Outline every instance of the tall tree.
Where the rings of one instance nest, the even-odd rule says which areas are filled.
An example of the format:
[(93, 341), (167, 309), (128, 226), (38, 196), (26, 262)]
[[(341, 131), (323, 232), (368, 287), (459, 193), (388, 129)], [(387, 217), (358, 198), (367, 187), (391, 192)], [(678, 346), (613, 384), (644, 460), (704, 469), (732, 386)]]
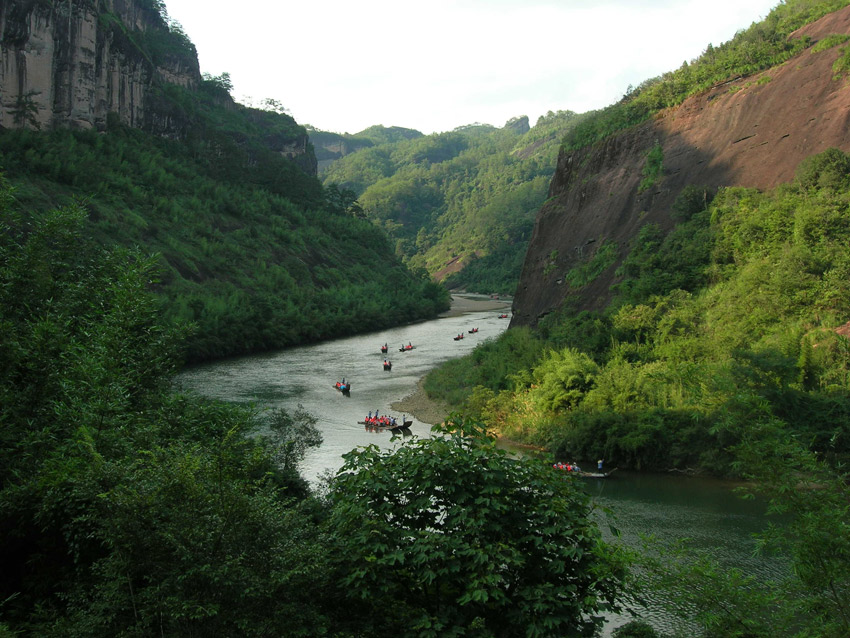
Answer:
[(600, 623), (599, 612), (614, 606), (627, 578), (620, 557), (601, 541), (599, 531), (589, 517), (591, 509), (588, 497), (578, 486), (539, 462), (511, 458), (475, 423), (452, 419), (443, 427), (436, 427), (433, 438), (408, 440), (395, 451), (382, 451), (373, 445), (347, 454), (344, 467), (333, 483), (334, 529), (348, 584), (365, 599), (393, 600), (405, 624), (396, 629), (406, 636), (517, 636), (592, 635)]

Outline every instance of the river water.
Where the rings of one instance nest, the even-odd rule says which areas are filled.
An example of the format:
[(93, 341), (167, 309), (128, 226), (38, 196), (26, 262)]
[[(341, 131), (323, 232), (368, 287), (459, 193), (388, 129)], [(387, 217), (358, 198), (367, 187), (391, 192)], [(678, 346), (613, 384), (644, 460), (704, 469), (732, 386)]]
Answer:
[[(457, 299), (454, 305), (473, 306), (477, 303), (492, 309), (449, 316), (368, 334), (247, 357), (235, 358), (189, 368), (178, 376), (179, 385), (207, 396), (225, 400), (293, 410), (299, 406), (318, 418), (318, 425), (323, 432), (324, 442), (321, 447), (310, 451), (301, 466), (302, 475), (313, 483), (326, 471), (336, 471), (343, 463), (341, 455), (358, 446), (373, 444), (388, 448), (392, 445), (390, 432), (370, 432), (358, 423), (371, 412), (393, 415), (400, 419), (405, 415), (391, 409), (390, 405), (414, 393), (418, 382), (428, 371), (446, 361), (469, 353), (484, 340), (496, 337), (507, 328), (510, 319), (498, 317), (509, 312), (510, 302), (491, 302), (484, 296), (469, 295)], [(414, 419), (410, 431), (415, 436), (429, 436), (431, 425)], [(350, 396), (345, 396), (334, 389), (334, 384), (343, 379), (351, 384)], [(383, 363), (386, 358), (392, 363), (391, 371), (384, 371)], [(412, 344), (414, 350), (399, 352), (400, 346)], [(380, 346), (388, 345), (388, 354), (381, 354)], [(465, 334), (462, 340), (453, 340), (459, 334)]]
[[(302, 475), (315, 484), (324, 474), (336, 471), (343, 463), (342, 455), (356, 447), (371, 444), (387, 448), (400, 444), (387, 432), (370, 432), (359, 423), (369, 412), (404, 417), (389, 406), (414, 393), (418, 382), (429, 370), (450, 359), (463, 356), (484, 340), (496, 337), (507, 328), (508, 320), (498, 316), (510, 308), (506, 302), (503, 308), (473, 312), (322, 343), (191, 367), (178, 375), (178, 385), (212, 398), (291, 410), (300, 406), (317, 418), (324, 437), (323, 445), (310, 451), (301, 466)], [(641, 535), (652, 534), (663, 542), (686, 538), (727, 566), (735, 566), (761, 577), (775, 577), (782, 568), (776, 561), (755, 555), (753, 535), (765, 527), (764, 506), (756, 501), (744, 501), (734, 494), (731, 483), (710, 479), (617, 471), (609, 479), (583, 479), (586, 488), (600, 508), (609, 508), (613, 519), (600, 525), (609, 540), (607, 522), (612, 522), (621, 532), (625, 542), (637, 546)], [(679, 623), (654, 604), (652, 611), (641, 611), (641, 615), (659, 629), (673, 631)], [(412, 436), (430, 436), (430, 425), (413, 419)], [(351, 383), (350, 396), (344, 396), (333, 387), (342, 378)], [(626, 621), (627, 617), (611, 616), (604, 635), (610, 635), (612, 628)], [(385, 357), (393, 363), (391, 372), (382, 369)], [(398, 348), (410, 342), (415, 349), (401, 353)], [(388, 354), (381, 354), (380, 346), (387, 343)], [(589, 460), (582, 464), (593, 468), (596, 462)], [(454, 337), (463, 332), (465, 338), (455, 342)], [(467, 332), (478, 327), (478, 333)]]

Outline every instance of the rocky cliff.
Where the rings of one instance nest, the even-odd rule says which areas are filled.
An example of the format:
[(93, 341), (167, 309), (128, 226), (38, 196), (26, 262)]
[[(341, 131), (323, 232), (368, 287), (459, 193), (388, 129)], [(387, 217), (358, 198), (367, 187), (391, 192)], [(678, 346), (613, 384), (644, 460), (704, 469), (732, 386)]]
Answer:
[[(833, 146), (850, 152), (850, 84), (846, 77), (835, 77), (833, 65), (841, 53), (841, 46), (815, 52), (811, 50), (818, 41), (833, 34), (850, 34), (850, 8), (845, 8), (799, 30), (792, 37), (810, 36), (812, 46), (784, 64), (751, 77), (734, 79), (696, 96), (642, 124), (580, 151), (560, 154), (547, 201), (538, 214), (514, 302), (512, 324), (533, 326), (542, 316), (560, 307), (566, 298), (575, 296), (581, 309), (601, 309), (610, 299), (609, 286), (616, 281), (615, 270), (627, 252), (629, 242), (646, 223), (655, 223), (668, 230), (673, 224), (669, 213), (674, 200), (685, 186), (742, 186), (766, 189), (791, 180), (800, 161)], [(563, 274), (592, 257), (597, 247), (611, 241), (618, 248), (618, 260), (585, 288), (571, 289)], [(642, 172), (651, 148), (661, 147), (663, 172), (651, 187), (641, 191)]]
[(0, 126), (7, 128), (25, 126), (44, 128), (67, 126), (78, 128), (105, 128), (108, 113), (115, 113), (124, 124), (157, 132), (168, 132), (175, 124), (161, 117), (150, 105), (152, 93), (157, 85), (165, 82), (195, 89), (201, 78), (195, 48), (184, 36), (173, 35), (151, 0), (74, 0), (49, 2), (44, 0), (12, 0), (0, 4), (0, 55)]
[[(104, 130), (109, 119), (158, 135), (183, 139), (192, 127), (202, 127), (173, 95), (175, 86), (195, 93), (202, 83), (196, 49), (179, 27), (167, 24), (160, 0), (5, 0), (0, 3), (0, 129), (27, 127), (45, 130), (57, 127)], [(291, 159), (309, 174), (316, 175), (316, 161), (305, 130), (287, 116), (245, 109), (248, 119), (261, 130), (262, 146)], [(221, 90), (212, 98), (219, 107), (231, 110), (245, 108), (235, 104), (226, 90)], [(266, 121), (283, 118), (290, 121), (283, 127), (280, 121)]]

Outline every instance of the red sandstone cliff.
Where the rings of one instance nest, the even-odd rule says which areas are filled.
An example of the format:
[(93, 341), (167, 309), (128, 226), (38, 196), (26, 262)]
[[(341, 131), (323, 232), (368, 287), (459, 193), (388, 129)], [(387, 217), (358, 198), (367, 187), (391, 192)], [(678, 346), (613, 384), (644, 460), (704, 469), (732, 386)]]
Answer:
[[(727, 82), (657, 115), (654, 119), (575, 153), (561, 153), (550, 188), (550, 199), (539, 211), (515, 297), (512, 324), (533, 325), (542, 316), (559, 307), (567, 295), (577, 294), (582, 308), (601, 309), (609, 300), (609, 288), (620, 260), (584, 289), (572, 290), (562, 277), (569, 269), (589, 258), (604, 240), (616, 242), (621, 260), (631, 239), (644, 224), (652, 222), (668, 229), (673, 226), (668, 211), (684, 186), (742, 186), (766, 189), (791, 180), (801, 160), (833, 146), (850, 152), (850, 81), (845, 77), (835, 79), (832, 68), (841, 46), (812, 54), (811, 47), (784, 64), (753, 76)], [(850, 34), (850, 7), (826, 16), (791, 36), (811, 36), (811, 45), (831, 34)], [(638, 193), (647, 153), (657, 142), (663, 149), (663, 175), (651, 189)]]

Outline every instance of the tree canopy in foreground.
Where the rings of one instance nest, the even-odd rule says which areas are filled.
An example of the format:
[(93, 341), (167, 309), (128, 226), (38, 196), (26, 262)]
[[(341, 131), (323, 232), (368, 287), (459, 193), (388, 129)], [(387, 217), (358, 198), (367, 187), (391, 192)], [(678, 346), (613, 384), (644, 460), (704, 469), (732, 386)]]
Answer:
[(536, 460), (510, 458), (477, 424), (456, 419), (434, 428), (434, 438), (409, 440), (394, 451), (383, 451), (373, 445), (345, 455), (346, 463), (333, 483), (335, 536), (345, 561), (346, 582), (366, 599), (393, 600), (416, 636), (518, 636), (591, 635), (601, 625), (601, 612), (613, 607), (625, 584), (625, 568), (620, 556), (602, 542), (599, 530), (589, 517), (591, 507), (588, 496), (575, 482)]

